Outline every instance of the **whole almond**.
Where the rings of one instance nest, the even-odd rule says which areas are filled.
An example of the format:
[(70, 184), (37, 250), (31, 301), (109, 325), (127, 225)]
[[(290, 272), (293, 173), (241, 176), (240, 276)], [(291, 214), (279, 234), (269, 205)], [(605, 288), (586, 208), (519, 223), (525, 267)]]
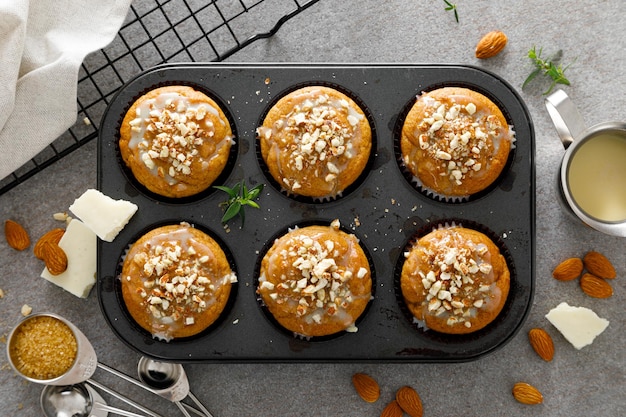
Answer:
[(613, 289), (609, 283), (605, 280), (597, 277), (590, 273), (584, 273), (580, 280), (580, 286), (583, 292), (588, 295), (595, 298), (610, 298), (613, 294)]
[(411, 417), (423, 417), (423, 408), (422, 404), (421, 399), (416, 391), (412, 387), (408, 386), (402, 386), (396, 393), (396, 400), (401, 409), (407, 414)]
[(370, 376), (364, 373), (355, 373), (352, 377), (352, 382), (355, 389), (358, 395), (365, 401), (371, 403), (376, 402), (380, 396), (380, 388), (378, 383)]
[(553, 271), (553, 277), (560, 281), (568, 281), (573, 280), (579, 277), (583, 270), (583, 261), (579, 258), (569, 258), (559, 263)]
[(54, 244), (50, 242), (45, 242), (42, 249), (43, 253), (43, 259), (48, 270), (52, 275), (58, 275), (64, 272), (67, 268), (68, 264), (68, 260), (65, 252), (58, 244)]
[(475, 56), (480, 59), (485, 59), (490, 58), (496, 55), (502, 51), (506, 45), (508, 40), (506, 35), (500, 31), (492, 31), (483, 36), (478, 43), (475, 50)]
[(534, 328), (529, 331), (528, 335), (530, 343), (535, 352), (545, 361), (552, 361), (554, 354), (554, 346), (553, 341), (549, 334), (544, 330), (540, 328)]
[(387, 405), (383, 410), (380, 415), (380, 417), (402, 417), (404, 413), (402, 409), (399, 405), (395, 399), (388, 403)]
[(30, 246), (30, 239), (28, 234), (24, 227), (18, 223), (12, 220), (6, 220), (4, 227), (5, 237), (8, 244), (13, 248), (19, 251), (24, 250)]
[(49, 231), (42, 236), (36, 243), (33, 250), (35, 255), (38, 259), (44, 259), (43, 249), (44, 243), (48, 242), (59, 245), (58, 244), (62, 237), (65, 232), (65, 230), (61, 228), (56, 228)]
[(610, 279), (614, 279), (616, 277), (616, 273), (615, 269), (610, 261), (602, 254), (598, 252), (594, 251), (590, 251), (585, 255), (583, 259), (584, 267), (592, 274), (600, 278)]
[(539, 404), (543, 402), (543, 397), (541, 393), (533, 386), (527, 383), (521, 382), (517, 382), (514, 386), (512, 390), (512, 394), (517, 401), (521, 403), (530, 405)]

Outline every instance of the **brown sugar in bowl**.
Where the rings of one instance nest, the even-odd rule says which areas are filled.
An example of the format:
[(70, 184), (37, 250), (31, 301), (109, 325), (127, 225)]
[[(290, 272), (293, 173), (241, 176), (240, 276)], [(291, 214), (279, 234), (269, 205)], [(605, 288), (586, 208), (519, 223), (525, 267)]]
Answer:
[(11, 363), (19, 373), (30, 379), (41, 381), (52, 380), (65, 374), (73, 365), (77, 357), (78, 343), (71, 329), (62, 321), (50, 315), (36, 315), (28, 318), (17, 326), (10, 337), (10, 342), (7, 347)]

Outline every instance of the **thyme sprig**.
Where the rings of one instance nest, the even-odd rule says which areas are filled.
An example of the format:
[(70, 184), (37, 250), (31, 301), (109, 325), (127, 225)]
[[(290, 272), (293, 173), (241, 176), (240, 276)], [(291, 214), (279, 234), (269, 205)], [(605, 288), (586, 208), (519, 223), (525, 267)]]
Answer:
[(446, 4), (445, 10), (448, 11), (453, 11), (456, 22), (459, 23), (459, 20), (457, 8), (456, 4), (452, 3), (447, 0), (444, 0), (445, 6)]
[(551, 78), (552, 82), (548, 90), (543, 93), (545, 95), (549, 94), (557, 84), (570, 85), (570, 81), (565, 76), (565, 72), (575, 61), (564, 67), (558, 63), (562, 56), (562, 50), (560, 50), (552, 57), (544, 60), (541, 56), (543, 48), (541, 48), (537, 52), (535, 45), (528, 51), (528, 56), (536, 67), (526, 79), (522, 85), (522, 89), (539, 74), (543, 73), (543, 75)]
[(245, 221), (245, 206), (249, 206), (257, 209), (260, 208), (259, 204), (254, 201), (259, 195), (263, 188), (264, 184), (258, 184), (249, 190), (244, 180), (243, 180), (231, 187), (225, 186), (215, 186), (213, 187), (228, 194), (228, 199), (220, 203), (219, 206), (224, 208), (224, 213), (221, 222), (225, 224), (236, 216), (240, 216), (242, 229)]

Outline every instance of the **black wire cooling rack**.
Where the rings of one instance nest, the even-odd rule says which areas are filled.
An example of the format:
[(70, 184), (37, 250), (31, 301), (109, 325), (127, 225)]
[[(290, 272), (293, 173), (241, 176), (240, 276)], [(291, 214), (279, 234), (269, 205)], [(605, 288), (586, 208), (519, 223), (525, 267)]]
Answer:
[(273, 36), (285, 22), (320, 0), (134, 0), (124, 23), (114, 40), (107, 47), (88, 56), (81, 66), (78, 82), (78, 121), (60, 137), (20, 168), (0, 181), (0, 196), (98, 136), (97, 127), (111, 98), (125, 83), (142, 71), (159, 64), (169, 62), (198, 62), (221, 61), (257, 40)]

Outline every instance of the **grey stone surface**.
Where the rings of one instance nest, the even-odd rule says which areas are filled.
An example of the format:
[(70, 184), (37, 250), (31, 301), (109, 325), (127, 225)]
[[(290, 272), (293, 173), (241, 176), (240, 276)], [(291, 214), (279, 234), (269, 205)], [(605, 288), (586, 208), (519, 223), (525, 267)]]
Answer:
[[(421, 395), (426, 416), (458, 415), (491, 416), (621, 416), (626, 412), (624, 343), (626, 280), (626, 239), (602, 235), (572, 220), (558, 207), (555, 178), (563, 150), (543, 104), (546, 81), (538, 79), (523, 92), (520, 85), (533, 68), (525, 53), (534, 45), (543, 46), (546, 56), (563, 49), (563, 63), (576, 62), (566, 72), (573, 85), (563, 87), (576, 103), (587, 125), (613, 120), (626, 121), (626, 12), (619, 3), (597, 0), (561, 1), (457, 1), (460, 23), (456, 23), (441, 1), (323, 0), (284, 25), (275, 37), (257, 42), (228, 59), (233, 62), (344, 62), (457, 63), (474, 65), (496, 73), (517, 88), (530, 111), (536, 130), (536, 291), (530, 315), (516, 337), (500, 350), (470, 363), (417, 364), (413, 363), (237, 364), (186, 364), (193, 391), (216, 416), (378, 416), (399, 386), (412, 385)], [(0, 335), (5, 336), (20, 317), (20, 307), (26, 303), (36, 310), (60, 313), (81, 328), (94, 345), (101, 361), (134, 376), (138, 355), (118, 340), (101, 317), (95, 291), (86, 299), (78, 299), (39, 278), (42, 266), (30, 251), (15, 252), (0, 239), (0, 288), (5, 292), (0, 302)], [(92, 142), (0, 197), (0, 219), (14, 218), (26, 225), (33, 238), (57, 225), (51, 214), (65, 210), (85, 190), (96, 186), (96, 142)], [(551, 271), (562, 258), (580, 256), (592, 249), (605, 253), (615, 265), (619, 277), (611, 283), (616, 294), (605, 301), (585, 296), (575, 282), (563, 283), (551, 279)], [(591, 345), (576, 351), (543, 316), (561, 301), (591, 308), (611, 323), (607, 330)], [(0, 357), (0, 414), (8, 416), (40, 416), (38, 397), (42, 388), (13, 375), (4, 356)], [(168, 415), (179, 415), (178, 409), (98, 370), (94, 378)], [(499, 56), (482, 62), (474, 58), (474, 47), (483, 34), (496, 29), (506, 32), (510, 41)], [(544, 362), (534, 354), (525, 335), (533, 327), (545, 327), (554, 339), (557, 354), (551, 363)], [(382, 389), (381, 399), (373, 404), (365, 403), (354, 392), (350, 380), (354, 372), (367, 372), (377, 379)], [(517, 403), (511, 395), (512, 385), (521, 380), (537, 386), (545, 396), (543, 405), (527, 406)]]

